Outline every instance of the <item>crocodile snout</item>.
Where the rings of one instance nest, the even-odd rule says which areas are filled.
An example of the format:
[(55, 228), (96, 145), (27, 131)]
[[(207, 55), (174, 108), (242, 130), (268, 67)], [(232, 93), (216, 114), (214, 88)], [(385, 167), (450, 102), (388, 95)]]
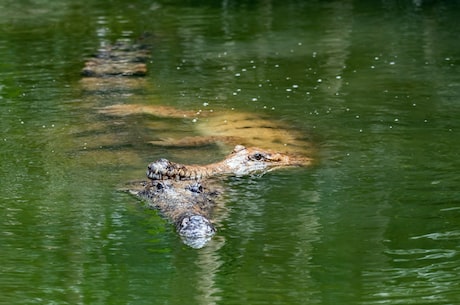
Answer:
[(177, 230), (182, 239), (184, 243), (193, 248), (202, 248), (211, 238), (216, 232), (215, 228), (209, 220), (203, 216), (194, 214), (196, 215), (187, 215), (182, 218), (182, 220), (177, 223)]

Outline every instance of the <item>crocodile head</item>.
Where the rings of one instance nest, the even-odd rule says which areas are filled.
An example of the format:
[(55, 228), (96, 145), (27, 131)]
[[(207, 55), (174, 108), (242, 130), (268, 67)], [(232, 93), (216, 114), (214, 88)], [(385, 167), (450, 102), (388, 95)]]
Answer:
[(177, 231), (183, 242), (187, 245), (193, 248), (202, 248), (212, 237), (215, 234), (216, 230), (209, 218), (210, 211), (214, 205), (214, 197), (216, 197), (216, 193), (208, 191), (200, 182), (165, 180), (154, 180), (149, 183), (144, 183), (142, 189), (136, 195), (146, 200), (150, 207), (157, 209), (174, 223)]
[(184, 180), (199, 180), (202, 178), (219, 175), (234, 175), (239, 176), (264, 173), (276, 168), (294, 166), (305, 166), (311, 164), (311, 159), (303, 157), (297, 157), (280, 153), (253, 147), (247, 148), (241, 145), (236, 145), (231, 154), (226, 157), (223, 161), (206, 165), (187, 165), (171, 162), (166, 159), (160, 159), (148, 165), (147, 174), (148, 178), (154, 180), (163, 180), (167, 179)]
[(272, 170), (276, 168), (294, 166), (305, 166), (311, 164), (311, 159), (303, 157), (298, 157), (284, 154), (254, 147), (247, 148), (241, 145), (237, 145), (229, 156), (223, 161), (228, 169), (235, 175), (239, 176), (260, 173), (264, 173)]

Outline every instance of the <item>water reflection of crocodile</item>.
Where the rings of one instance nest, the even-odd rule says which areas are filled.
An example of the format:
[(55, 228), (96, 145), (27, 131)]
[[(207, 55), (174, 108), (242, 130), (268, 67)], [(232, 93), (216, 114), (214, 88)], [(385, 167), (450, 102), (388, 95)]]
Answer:
[(85, 62), (85, 66), (82, 70), (82, 75), (88, 77), (99, 77), (122, 76), (145, 76), (147, 72), (147, 67), (145, 63), (149, 57), (149, 53), (146, 46), (141, 44), (134, 44), (129, 40), (123, 40), (119, 39), (115, 44), (102, 46), (98, 51), (98, 53), (90, 58)]
[(310, 158), (297, 158), (256, 148), (246, 148), (238, 144), (231, 154), (221, 161), (216, 163), (205, 165), (185, 165), (171, 162), (165, 159), (160, 159), (148, 165), (147, 176), (151, 181), (139, 183), (137, 188), (129, 190), (130, 192), (145, 200), (149, 207), (157, 209), (174, 223), (178, 232), (185, 244), (195, 248), (201, 248), (213, 236), (216, 231), (210, 219), (210, 214), (216, 203), (216, 199), (222, 192), (221, 188), (213, 178), (225, 175), (233, 175), (238, 176), (256, 174), (261, 174), (276, 168), (292, 166), (302, 166), (310, 164)]

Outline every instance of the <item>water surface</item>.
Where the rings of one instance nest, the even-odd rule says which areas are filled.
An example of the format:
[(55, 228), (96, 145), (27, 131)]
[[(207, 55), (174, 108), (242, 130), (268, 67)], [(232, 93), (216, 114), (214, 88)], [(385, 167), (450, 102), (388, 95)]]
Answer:
[[(458, 190), (460, 92), (458, 3), (449, 1), (331, 1), (327, 2), (215, 1), (138, 1), (84, 2), (39, 0), (35, 1), (3, 1), (0, 5), (0, 181), (0, 266), (1, 304), (451, 304), (460, 301), (459, 269), (460, 203)], [(211, 145), (192, 149), (155, 146), (147, 142), (162, 135), (161, 128), (178, 126), (177, 120), (152, 121), (152, 117), (112, 118), (97, 113), (101, 107), (118, 103), (143, 103), (197, 110), (204, 108), (260, 114), (302, 133), (316, 146), (314, 167), (273, 172), (260, 177), (227, 178), (222, 184), (228, 189), (215, 215), (218, 233), (207, 247), (196, 251), (183, 245), (171, 226), (154, 211), (147, 210), (135, 199), (116, 190), (125, 182), (143, 178), (146, 163), (162, 156), (178, 161), (202, 163), (219, 159), (227, 153), (222, 147)], [(120, 38), (135, 39), (144, 34), (153, 48), (149, 75), (138, 84), (92, 90), (85, 85), (79, 74), (85, 60), (100, 46)]]

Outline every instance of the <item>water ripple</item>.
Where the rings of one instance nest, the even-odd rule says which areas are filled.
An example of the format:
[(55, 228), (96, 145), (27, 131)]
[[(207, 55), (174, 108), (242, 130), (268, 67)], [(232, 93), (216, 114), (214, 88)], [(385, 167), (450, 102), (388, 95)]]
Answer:
[(460, 230), (453, 230), (455, 231), (450, 231), (442, 233), (437, 232), (435, 233), (431, 233), (423, 235), (411, 237), (410, 239), (414, 240), (419, 239), (426, 238), (434, 240), (445, 240), (460, 239)]

